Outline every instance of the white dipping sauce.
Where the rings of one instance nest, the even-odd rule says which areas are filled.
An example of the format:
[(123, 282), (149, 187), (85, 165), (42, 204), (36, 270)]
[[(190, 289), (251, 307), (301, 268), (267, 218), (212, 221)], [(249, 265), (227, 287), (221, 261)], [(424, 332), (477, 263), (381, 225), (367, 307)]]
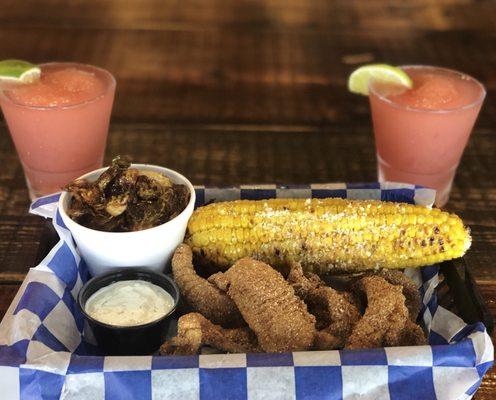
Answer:
[(90, 296), (86, 303), (85, 308), (86, 313), (96, 320), (110, 325), (121, 326), (133, 326), (145, 324), (159, 319), (168, 313), (174, 307), (174, 300), (170, 294), (162, 288), (147, 281), (139, 280), (129, 280), (125, 281), (118, 281), (100, 289)]

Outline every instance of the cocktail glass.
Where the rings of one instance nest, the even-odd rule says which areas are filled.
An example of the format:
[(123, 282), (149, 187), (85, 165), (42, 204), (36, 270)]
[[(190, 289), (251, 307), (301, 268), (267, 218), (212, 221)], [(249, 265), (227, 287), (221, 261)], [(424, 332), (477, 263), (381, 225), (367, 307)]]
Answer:
[(448, 200), (455, 173), (486, 94), (484, 86), (474, 78), (453, 70), (428, 66), (403, 66), (402, 69), (413, 79), (414, 88), (406, 91), (377, 82), (370, 82), (369, 94), (375, 137), (379, 181), (392, 181), (416, 184), (436, 189), (436, 205), (442, 207)]
[(114, 77), (107, 71), (93, 66), (76, 63), (56, 63), (41, 64), (41, 78), (37, 83), (7, 88), (0, 92), (0, 105), (24, 170), (25, 176), (31, 199), (58, 191), (69, 182), (85, 173), (102, 167), (111, 111), (113, 102), (116, 84)]

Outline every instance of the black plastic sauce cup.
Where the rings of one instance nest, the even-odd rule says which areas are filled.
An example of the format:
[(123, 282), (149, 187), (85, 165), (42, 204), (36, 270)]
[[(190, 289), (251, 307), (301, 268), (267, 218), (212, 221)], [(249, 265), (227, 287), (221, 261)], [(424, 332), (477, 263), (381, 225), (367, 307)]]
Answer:
[[(145, 355), (154, 353), (164, 341), (170, 324), (174, 322), (173, 316), (179, 301), (180, 296), (178, 287), (171, 278), (163, 274), (155, 272), (145, 268), (124, 268), (107, 273), (91, 279), (83, 286), (78, 295), (78, 305), (93, 332), (95, 338), (100, 349), (107, 355)], [(162, 288), (170, 294), (174, 301), (173, 308), (161, 318), (152, 322), (135, 326), (115, 326), (100, 322), (86, 313), (85, 309), (86, 303), (90, 296), (100, 289), (113, 283), (127, 280), (140, 280), (147, 281)]]

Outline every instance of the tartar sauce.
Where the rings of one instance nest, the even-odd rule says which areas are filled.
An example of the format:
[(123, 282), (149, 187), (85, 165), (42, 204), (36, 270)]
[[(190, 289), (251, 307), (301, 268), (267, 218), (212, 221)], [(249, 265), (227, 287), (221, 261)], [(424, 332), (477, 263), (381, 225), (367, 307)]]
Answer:
[(174, 307), (174, 301), (171, 295), (162, 288), (147, 281), (139, 280), (128, 280), (126, 281), (118, 281), (96, 291), (87, 301), (85, 307), (86, 313), (96, 320), (110, 325), (121, 326), (133, 326), (145, 324), (159, 319), (168, 313)]

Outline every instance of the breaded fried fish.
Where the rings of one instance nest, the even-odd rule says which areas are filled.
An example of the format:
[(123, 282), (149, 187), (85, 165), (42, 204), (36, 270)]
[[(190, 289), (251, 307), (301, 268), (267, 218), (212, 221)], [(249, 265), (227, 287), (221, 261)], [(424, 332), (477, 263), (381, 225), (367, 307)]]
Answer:
[(250, 258), (245, 258), (238, 261), (226, 272), (212, 275), (208, 280), (227, 293), (237, 306), (246, 322), (256, 335), (259, 343), (263, 350), (267, 352), (289, 352), (310, 349), (313, 343), (315, 334), (315, 317), (309, 313), (305, 304), (301, 299), (297, 297), (292, 288), (282, 275), (267, 264)]
[(425, 344), (425, 337), (421, 328), (410, 320), (409, 315), (409, 311), (405, 304), (405, 297), (402, 292), (403, 288), (400, 286), (392, 285), (383, 278), (379, 276), (367, 276), (359, 280), (357, 284), (358, 289), (364, 292), (367, 298), (367, 307), (363, 316), (356, 324), (346, 344), (345, 348), (355, 349), (405, 345), (405, 344), (414, 345)]
[(287, 280), (292, 286), (298, 296), (304, 300), (307, 305), (309, 310), (317, 319), (317, 328), (321, 329), (315, 339), (315, 345), (318, 349), (327, 350), (339, 348), (343, 347), (354, 326), (361, 317), (361, 315), (357, 307), (348, 300), (344, 292), (339, 292), (325, 284), (317, 275), (310, 273), (305, 275), (301, 266), (299, 263), (293, 263)]
[(199, 353), (202, 346), (207, 345), (226, 352), (233, 353), (260, 352), (260, 348), (258, 345), (256, 337), (250, 329), (246, 327), (242, 328), (226, 329), (214, 324), (198, 313), (189, 313), (179, 318), (178, 325), (178, 332), (177, 336), (163, 344), (160, 349), (160, 354), (165, 355), (191, 355)]
[(181, 294), (187, 303), (194, 311), (198, 312), (215, 324), (221, 325), (225, 327), (237, 327), (245, 325), (244, 321), (235, 304), (226, 293), (220, 290), (214, 285), (198, 275), (195, 270), (192, 261), (192, 253), (190, 248), (185, 244), (181, 244), (175, 251), (172, 261), (172, 268), (173, 276), (180, 290)]

